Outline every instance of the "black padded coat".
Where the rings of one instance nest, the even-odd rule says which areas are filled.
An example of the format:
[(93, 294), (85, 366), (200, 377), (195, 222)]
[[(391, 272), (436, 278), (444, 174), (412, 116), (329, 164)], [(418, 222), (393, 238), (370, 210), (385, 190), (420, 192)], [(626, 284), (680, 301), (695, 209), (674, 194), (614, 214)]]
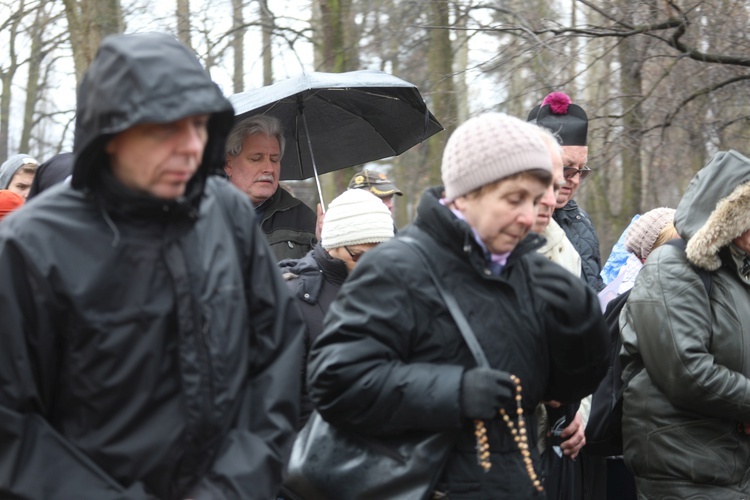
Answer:
[[(460, 398), (463, 371), (474, 366), (473, 358), (420, 258), (399, 239), (403, 234), (418, 239), (429, 251), (429, 260), (445, 287), (455, 296), (493, 367), (516, 374), (522, 381), (524, 409), (529, 416), (541, 400), (573, 401), (591, 392), (606, 371), (609, 343), (595, 293), (581, 281), (534, 250), (543, 242), (533, 234), (516, 247), (500, 275), (493, 275), (487, 268), (485, 258), (469, 226), (438, 201), (438, 189), (428, 191), (420, 202), (416, 222), (389, 241), (366, 253), (343, 286), (326, 317), (323, 334), (313, 344), (308, 366), (310, 395), (322, 417), (334, 424), (361, 432), (377, 434), (396, 434), (413, 430), (458, 430), (460, 435), (437, 488), (453, 499), (526, 499), (535, 495), (521, 456), (503, 421), (498, 418), (487, 425), (493, 469), (486, 474), (477, 463), (472, 422), (463, 417)], [(560, 299), (565, 308), (554, 307), (535, 296), (534, 287), (543, 287), (546, 279), (562, 280), (568, 293)], [(533, 428), (529, 436), (535, 467), (539, 471)]]

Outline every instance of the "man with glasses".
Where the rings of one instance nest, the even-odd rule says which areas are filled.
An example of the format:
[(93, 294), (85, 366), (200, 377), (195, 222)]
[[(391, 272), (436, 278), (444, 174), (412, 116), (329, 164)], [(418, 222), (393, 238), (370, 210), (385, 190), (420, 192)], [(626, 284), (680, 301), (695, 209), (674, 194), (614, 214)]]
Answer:
[(602, 265), (600, 255), (598, 235), (587, 213), (579, 207), (573, 198), (581, 183), (591, 172), (587, 165), (588, 150), (587, 145), (587, 131), (588, 121), (586, 113), (581, 107), (571, 103), (570, 97), (561, 92), (553, 92), (545, 97), (541, 105), (536, 106), (529, 114), (527, 121), (535, 123), (548, 129), (560, 139), (562, 145), (565, 182), (557, 194), (556, 209), (553, 214), (553, 218), (562, 228), (581, 257), (585, 281), (599, 293), (605, 285), (600, 275)]
[(344, 281), (367, 251), (394, 236), (393, 223), (389, 209), (377, 196), (364, 189), (350, 189), (332, 200), (324, 217), (320, 241), (304, 258), (283, 260), (279, 264), (290, 289), (297, 298), (307, 326), (304, 343), (306, 348), (303, 366), (303, 385), (300, 427), (304, 424), (313, 408), (304, 387), (306, 358), (310, 345), (321, 334), (324, 317)]

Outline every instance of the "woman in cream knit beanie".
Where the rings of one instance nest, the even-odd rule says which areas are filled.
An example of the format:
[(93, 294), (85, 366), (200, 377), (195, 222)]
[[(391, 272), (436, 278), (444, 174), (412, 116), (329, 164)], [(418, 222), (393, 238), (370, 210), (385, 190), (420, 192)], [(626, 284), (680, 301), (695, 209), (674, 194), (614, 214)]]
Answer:
[(541, 137), (537, 126), (511, 116), (500, 113), (486, 113), (470, 119), (459, 127), (450, 137), (443, 154), (441, 172), (447, 199), (452, 200), (493, 182), (527, 170), (540, 169), (551, 171), (551, 163), (549, 154)]
[[(396, 237), (369, 251), (348, 276), (326, 314), (322, 333), (312, 344), (306, 366), (309, 395), (321, 418), (377, 442), (388, 433), (388, 446), (398, 446), (399, 439), (410, 439), (415, 432), (448, 433), (454, 441), (448, 446), (443, 468), (433, 466), (434, 482), (422, 491), (404, 493), (402, 497), (428, 497), (434, 492), (460, 492), (463, 499), (512, 498), (519, 500), (545, 497), (540, 458), (535, 446), (536, 418), (526, 418), (542, 400), (575, 401), (592, 392), (607, 370), (610, 343), (595, 292), (579, 278), (535, 251), (542, 239), (529, 233), (536, 219), (539, 202), (552, 181), (551, 158), (536, 126), (504, 114), (490, 113), (474, 117), (458, 127), (447, 142), (442, 163), (443, 185), (426, 189), (419, 203), (413, 223), (401, 230)], [(353, 476), (366, 468), (355, 468), (350, 476), (336, 475), (320, 498), (364, 496), (356, 488), (367, 483)], [(487, 359), (479, 367), (456, 322), (455, 307), (460, 309)], [(407, 480), (387, 482), (383, 477), (379, 498), (399, 496), (399, 484), (414, 484)], [(335, 470), (333, 461), (317, 458), (322, 471)], [(326, 228), (333, 206), (325, 217), (322, 240), (328, 247)], [(483, 451), (478, 464), (476, 446)], [(580, 422), (569, 427), (578, 430)]]
[(447, 142), (441, 168), (446, 201), (455, 214), (469, 224), (489, 254), (497, 255), (500, 263), (526, 236), (536, 220), (539, 202), (552, 180), (551, 157), (541, 137), (538, 126), (501, 113), (486, 113), (471, 119), (459, 126)]

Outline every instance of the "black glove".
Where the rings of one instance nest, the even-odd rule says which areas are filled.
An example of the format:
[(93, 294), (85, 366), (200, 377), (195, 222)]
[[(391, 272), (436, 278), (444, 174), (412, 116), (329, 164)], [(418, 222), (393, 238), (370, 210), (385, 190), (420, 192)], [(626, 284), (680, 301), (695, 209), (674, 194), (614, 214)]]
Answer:
[(461, 393), (461, 402), (463, 413), (469, 419), (491, 419), (497, 416), (499, 409), (514, 401), (515, 391), (515, 384), (511, 379), (509, 373), (495, 369), (476, 367), (465, 372), (462, 379)]
[(558, 266), (547, 263), (534, 270), (534, 284), (532, 292), (550, 307), (555, 317), (566, 323), (587, 317), (589, 303), (591, 302), (586, 295), (583, 280), (581, 286), (576, 289), (577, 283), (570, 279), (569, 275)]

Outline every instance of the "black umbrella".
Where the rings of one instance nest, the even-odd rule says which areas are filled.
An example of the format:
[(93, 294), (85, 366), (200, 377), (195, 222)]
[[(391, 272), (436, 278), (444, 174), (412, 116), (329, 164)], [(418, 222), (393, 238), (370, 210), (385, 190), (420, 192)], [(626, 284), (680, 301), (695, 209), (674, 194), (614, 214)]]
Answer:
[(286, 148), (281, 163), (281, 180), (298, 180), (315, 177), (322, 204), (322, 194), (317, 175), (368, 162), (398, 155), (443, 129), (428, 109), (415, 85), (383, 72), (365, 70), (343, 73), (308, 73), (257, 89), (236, 94), (229, 97), (235, 109), (235, 122), (254, 115), (269, 115), (280, 119), (285, 130)]

